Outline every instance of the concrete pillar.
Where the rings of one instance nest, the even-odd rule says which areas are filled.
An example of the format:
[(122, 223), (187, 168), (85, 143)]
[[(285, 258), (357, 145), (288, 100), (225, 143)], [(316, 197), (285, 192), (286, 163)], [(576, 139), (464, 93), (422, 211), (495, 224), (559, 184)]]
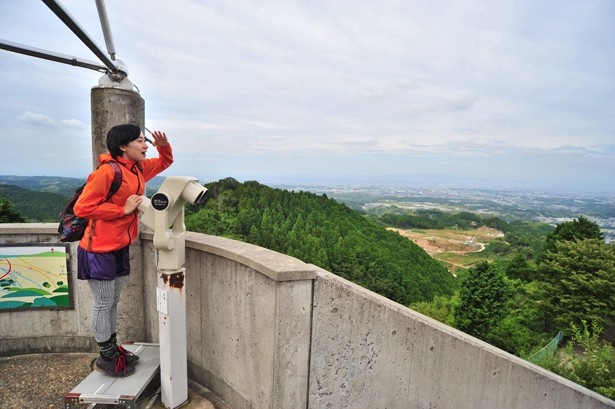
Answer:
[(94, 170), (98, 165), (98, 158), (100, 154), (107, 152), (105, 141), (106, 136), (109, 129), (116, 125), (128, 123), (135, 123), (143, 129), (145, 121), (144, 104), (143, 98), (135, 91), (122, 88), (101, 86), (92, 88), (91, 93), (91, 113), (92, 147), (92, 165)]

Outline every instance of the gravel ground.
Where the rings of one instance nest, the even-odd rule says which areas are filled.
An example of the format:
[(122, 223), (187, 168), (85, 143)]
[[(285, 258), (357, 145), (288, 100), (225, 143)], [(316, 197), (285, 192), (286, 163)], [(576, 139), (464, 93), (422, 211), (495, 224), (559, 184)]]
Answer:
[[(74, 353), (66, 354), (48, 353), (16, 356), (0, 358), (0, 409), (33, 409), (64, 408), (64, 396), (82, 381), (92, 370), (91, 364), (98, 354), (88, 353)], [(188, 401), (180, 408), (193, 409), (229, 409), (231, 408), (205, 388), (189, 380), (189, 392)], [(142, 394), (137, 402), (137, 408), (164, 409), (165, 407), (156, 393), (160, 384), (155, 379)], [(124, 408), (124, 405), (95, 405), (96, 409)], [(78, 404), (79, 409), (89, 408), (90, 404)]]

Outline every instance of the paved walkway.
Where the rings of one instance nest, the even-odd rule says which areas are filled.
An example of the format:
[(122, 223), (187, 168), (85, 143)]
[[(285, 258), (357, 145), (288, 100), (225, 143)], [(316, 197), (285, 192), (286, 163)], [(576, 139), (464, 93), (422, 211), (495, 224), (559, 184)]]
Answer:
[[(91, 371), (91, 364), (98, 354), (92, 353), (72, 353), (68, 354), (48, 353), (16, 356), (0, 358), (0, 409), (43, 409), (56, 408), (60, 409), (64, 407), (64, 396), (82, 381)], [(191, 409), (229, 409), (231, 408), (207, 389), (197, 383), (189, 381), (189, 392), (188, 401), (180, 408)], [(138, 409), (165, 409), (157, 392), (159, 385), (159, 380), (157, 376), (143, 393), (137, 403)], [(126, 407), (122, 405), (99, 405), (95, 405), (96, 409), (118, 409)], [(91, 407), (87, 404), (80, 404), (79, 409)]]

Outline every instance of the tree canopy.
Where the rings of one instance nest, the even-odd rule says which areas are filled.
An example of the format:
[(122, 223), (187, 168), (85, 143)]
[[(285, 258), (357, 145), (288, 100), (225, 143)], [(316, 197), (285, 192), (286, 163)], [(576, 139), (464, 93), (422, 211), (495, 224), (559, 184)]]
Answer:
[(539, 274), (541, 278), (540, 294), (543, 306), (548, 322), (560, 329), (570, 329), (572, 324), (580, 327), (583, 321), (594, 322), (598, 325), (602, 326), (615, 324), (615, 248), (606, 244), (601, 240), (595, 239), (584, 239), (564, 240), (555, 242), (555, 250), (546, 252), (544, 259), (539, 266)]
[(21, 213), (14, 208), (11, 202), (7, 199), (0, 197), (0, 223), (22, 223), (26, 222)]
[(468, 270), (467, 274), (463, 278), (460, 292), (459, 301), (454, 313), (455, 319), (455, 325), (458, 329), (480, 338), (485, 339), (489, 333), (507, 313), (506, 306), (509, 296), (509, 291), (503, 275), (495, 265), (483, 261)]
[(576, 219), (558, 224), (553, 232), (547, 235), (545, 247), (545, 251), (555, 251), (555, 243), (561, 241), (571, 241), (577, 239), (593, 239), (604, 240), (604, 236), (599, 227), (598, 224), (583, 216), (580, 216)]
[(9, 185), (0, 185), (0, 196), (10, 201), (15, 208), (19, 210), (23, 217), (31, 222), (35, 221), (40, 222), (52, 222), (59, 221), (59, 215), (69, 200), (66, 196), (56, 193), (38, 191), (34, 191), (17, 186)]

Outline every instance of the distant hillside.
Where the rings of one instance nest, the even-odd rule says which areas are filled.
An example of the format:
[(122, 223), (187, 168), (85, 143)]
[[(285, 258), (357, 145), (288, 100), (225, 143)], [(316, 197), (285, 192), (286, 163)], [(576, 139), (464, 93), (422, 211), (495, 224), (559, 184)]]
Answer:
[[(86, 181), (86, 177), (82, 178), (75, 178), (52, 176), (26, 176), (4, 175), (0, 175), (0, 185), (15, 185), (27, 189), (36, 191), (56, 193), (61, 194), (68, 197), (72, 197), (76, 189)], [(148, 191), (148, 195), (153, 194), (160, 186), (164, 180), (163, 176), (158, 176), (147, 183)]]
[(50, 176), (26, 176), (0, 175), (0, 186), (5, 185), (14, 185), (26, 189), (41, 192), (46, 192), (59, 194), (65, 196), (72, 197), (76, 189), (85, 182), (85, 179)]
[[(67, 203), (74, 194), (76, 189), (84, 183), (85, 179), (50, 176), (26, 176), (0, 175), (0, 196), (8, 199), (19, 212), (30, 222), (58, 222), (59, 215)], [(165, 177), (157, 177), (147, 183), (147, 195), (150, 196), (157, 191)]]
[(19, 213), (30, 222), (54, 222), (59, 221), (59, 215), (68, 200), (67, 197), (61, 194), (26, 189), (18, 186), (0, 184), (0, 196), (8, 199)]
[(435, 295), (452, 293), (457, 284), (444, 265), (430, 257), (424, 250), (409, 240), (369, 220), (356, 211), (327, 197), (307, 192), (294, 192), (271, 188), (253, 181), (240, 183), (230, 177), (207, 185), (209, 190), (204, 204), (187, 208), (186, 225), (189, 230), (238, 239), (296, 257), (306, 262), (317, 265), (404, 305), (419, 301), (431, 300)]

